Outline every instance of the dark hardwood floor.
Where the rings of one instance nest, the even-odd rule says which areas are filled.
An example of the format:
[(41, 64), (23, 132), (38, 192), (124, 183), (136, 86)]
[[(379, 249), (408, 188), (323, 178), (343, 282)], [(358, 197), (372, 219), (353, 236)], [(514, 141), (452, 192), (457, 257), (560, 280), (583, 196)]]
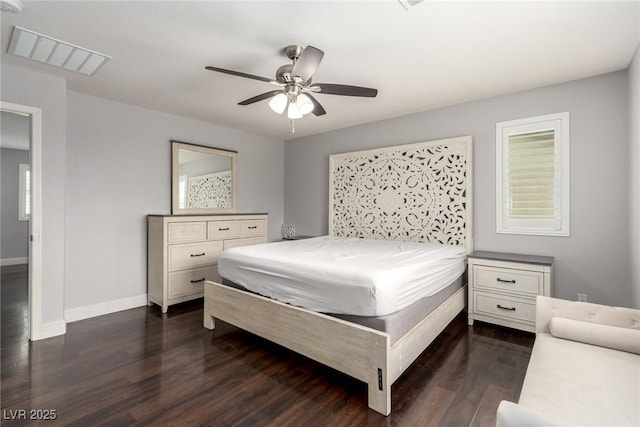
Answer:
[(365, 384), (276, 345), (220, 322), (215, 333), (202, 328), (202, 300), (172, 307), (164, 317), (157, 307), (144, 307), (68, 324), (67, 335), (30, 343), (26, 339), (26, 293), (17, 283), (26, 280), (26, 273), (2, 271), (1, 405), (3, 425), (27, 425), (36, 421), (10, 419), (23, 414), (41, 416), (55, 411), (56, 420), (40, 421), (40, 425), (92, 426), (97, 425), (126, 426), (132, 425), (347, 426), (494, 426), (496, 409), (501, 399), (517, 400), (534, 340), (531, 334), (480, 324), (469, 328), (462, 314), (440, 335), (392, 387), (392, 415), (385, 417), (367, 408)]

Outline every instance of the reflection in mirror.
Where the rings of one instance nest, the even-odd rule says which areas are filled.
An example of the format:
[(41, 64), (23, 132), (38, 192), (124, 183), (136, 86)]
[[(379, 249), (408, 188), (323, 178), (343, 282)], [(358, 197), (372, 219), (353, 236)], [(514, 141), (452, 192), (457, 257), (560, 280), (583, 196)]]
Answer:
[(201, 214), (228, 211), (233, 211), (236, 206), (236, 167), (235, 165), (237, 152), (218, 149), (175, 141), (172, 141), (172, 214), (196, 213)]

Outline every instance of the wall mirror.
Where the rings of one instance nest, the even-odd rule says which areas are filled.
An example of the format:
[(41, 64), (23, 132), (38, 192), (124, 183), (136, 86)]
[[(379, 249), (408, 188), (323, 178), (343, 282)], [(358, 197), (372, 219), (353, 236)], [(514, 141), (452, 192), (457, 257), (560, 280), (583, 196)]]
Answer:
[(236, 162), (237, 152), (171, 140), (172, 148), (172, 214), (205, 214), (235, 211), (237, 202), (237, 167)]

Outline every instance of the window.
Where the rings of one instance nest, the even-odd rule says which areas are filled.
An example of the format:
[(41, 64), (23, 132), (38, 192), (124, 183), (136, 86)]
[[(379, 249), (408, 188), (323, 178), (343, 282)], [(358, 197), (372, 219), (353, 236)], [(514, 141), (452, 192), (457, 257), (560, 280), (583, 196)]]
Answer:
[(496, 128), (496, 176), (497, 232), (501, 233), (564, 236), (569, 236), (569, 112), (497, 123)]
[(30, 166), (27, 164), (19, 164), (19, 217), (19, 221), (28, 221), (30, 218), (31, 200), (31, 183)]

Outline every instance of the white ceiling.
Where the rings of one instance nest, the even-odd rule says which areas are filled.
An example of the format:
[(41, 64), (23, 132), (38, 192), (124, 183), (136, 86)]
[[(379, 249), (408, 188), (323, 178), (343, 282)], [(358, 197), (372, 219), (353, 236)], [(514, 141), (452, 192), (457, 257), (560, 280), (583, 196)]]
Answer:
[[(425, 1), (407, 11), (396, 0), (374, 1), (142, 1), (24, 1), (21, 14), (1, 13), (2, 61), (66, 78), (71, 90), (231, 127), (284, 140), (411, 113), (590, 76), (627, 68), (640, 42), (640, 1), (536, 1)], [(288, 119), (271, 111), (265, 101), (248, 106), (238, 106), (237, 102), (275, 88), (267, 83), (204, 70), (209, 65), (272, 78), (278, 66), (290, 62), (281, 51), (287, 44), (313, 45), (326, 53), (314, 77), (314, 82), (350, 84), (378, 88), (378, 98), (359, 98), (317, 94), (327, 113), (324, 117), (306, 116), (296, 122), (296, 133), (292, 135)], [(93, 78), (5, 54), (13, 24), (113, 57)]]

